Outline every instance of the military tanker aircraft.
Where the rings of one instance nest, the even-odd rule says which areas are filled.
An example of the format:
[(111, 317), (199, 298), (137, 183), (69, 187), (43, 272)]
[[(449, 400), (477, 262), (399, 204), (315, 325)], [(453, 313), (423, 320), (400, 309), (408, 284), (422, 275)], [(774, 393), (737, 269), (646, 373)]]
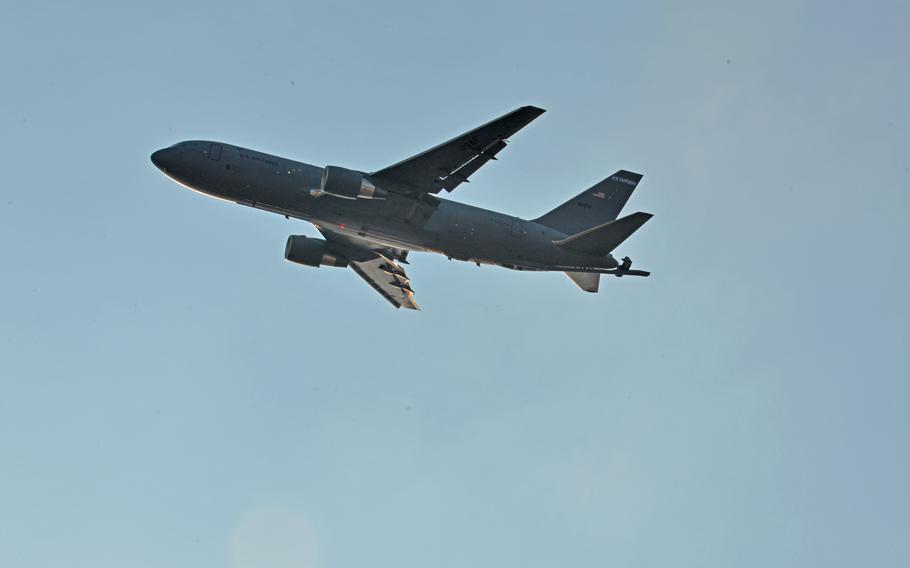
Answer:
[(285, 246), (285, 260), (308, 266), (350, 267), (396, 308), (418, 309), (411, 283), (404, 269), (410, 251), (440, 253), (452, 259), (521, 270), (565, 272), (583, 291), (598, 292), (601, 273), (617, 276), (649, 276), (649, 272), (632, 269), (628, 255), (619, 261), (610, 253), (653, 216), (641, 211), (617, 218), (642, 176), (622, 169), (538, 218), (528, 220), (440, 198), (437, 194), (453, 191), (506, 148), (508, 139), (545, 111), (527, 105), (399, 163), (369, 173), (332, 165), (319, 167), (216, 141), (185, 141), (152, 153), (151, 161), (170, 178), (189, 189), (232, 202), (312, 222), (325, 239), (291, 234)]

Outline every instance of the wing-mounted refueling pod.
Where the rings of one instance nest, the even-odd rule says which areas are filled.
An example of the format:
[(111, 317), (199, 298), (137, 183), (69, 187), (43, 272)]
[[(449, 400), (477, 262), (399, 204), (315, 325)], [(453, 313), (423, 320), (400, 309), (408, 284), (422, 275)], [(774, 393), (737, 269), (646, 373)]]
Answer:
[(326, 166), (323, 172), (319, 189), (310, 189), (310, 194), (315, 197), (326, 195), (352, 200), (361, 199), (385, 199), (387, 195), (386, 191), (375, 186), (363, 173), (336, 166)]

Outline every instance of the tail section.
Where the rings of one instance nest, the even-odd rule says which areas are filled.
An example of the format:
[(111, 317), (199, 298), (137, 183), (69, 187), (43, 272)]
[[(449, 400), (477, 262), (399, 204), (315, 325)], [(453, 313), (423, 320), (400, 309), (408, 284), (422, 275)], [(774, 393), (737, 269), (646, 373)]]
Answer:
[(556, 245), (587, 254), (605, 255), (611, 252), (653, 216), (648, 213), (639, 212), (584, 230), (564, 239), (554, 241)]
[(601, 225), (616, 219), (642, 177), (642, 175), (624, 170), (620, 170), (563, 204), (533, 221), (569, 235), (574, 235), (589, 228)]
[(599, 273), (585, 272), (564, 272), (578, 287), (584, 291), (594, 293), (598, 292), (599, 287), (600, 275)]

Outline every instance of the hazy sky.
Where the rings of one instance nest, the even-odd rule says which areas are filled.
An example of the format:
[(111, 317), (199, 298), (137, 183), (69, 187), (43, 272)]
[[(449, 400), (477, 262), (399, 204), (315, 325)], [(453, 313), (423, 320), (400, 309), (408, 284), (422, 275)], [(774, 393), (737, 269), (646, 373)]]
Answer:
[[(4, 169), (0, 210), (0, 566), (307, 568), (901, 566), (910, 565), (910, 331), (908, 244), (910, 204), (910, 9), (906, 2), (825, 2), (505, 3), (467, 1), (440, 7), (427, 3), (86, 2), (5, 4), (0, 17), (0, 163)], [(282, 260), (287, 234), (315, 234), (308, 224), (202, 197), (171, 182), (148, 162), (151, 151), (184, 139), (217, 139), (321, 165), (377, 170), (526, 103), (549, 109), (452, 198), (524, 217), (537, 216), (621, 167), (645, 175), (628, 207), (656, 217), (617, 251), (654, 273), (650, 279), (605, 279), (598, 295), (583, 294), (563, 274), (526, 274), (414, 254), (408, 271), (423, 312), (396, 311), (349, 270), (298, 267)]]

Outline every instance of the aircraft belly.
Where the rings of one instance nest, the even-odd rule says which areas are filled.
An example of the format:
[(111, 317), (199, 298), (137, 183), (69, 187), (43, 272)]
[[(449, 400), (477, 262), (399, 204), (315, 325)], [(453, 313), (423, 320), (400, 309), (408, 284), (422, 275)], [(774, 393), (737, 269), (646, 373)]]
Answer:
[(414, 235), (408, 234), (406, 231), (385, 229), (369, 226), (349, 231), (355, 235), (382, 244), (403, 249), (420, 252), (426, 252), (431, 249), (427, 248), (426, 244)]

